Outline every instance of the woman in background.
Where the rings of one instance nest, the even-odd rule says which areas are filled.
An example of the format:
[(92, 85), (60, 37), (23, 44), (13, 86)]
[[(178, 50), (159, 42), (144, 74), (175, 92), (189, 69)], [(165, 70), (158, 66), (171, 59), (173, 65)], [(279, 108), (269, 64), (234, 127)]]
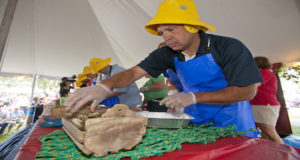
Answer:
[(261, 130), (261, 138), (264, 139), (270, 140), (278, 143), (283, 144), (283, 142), (277, 133), (275, 128), (276, 124), (279, 114), (280, 108), (280, 104), (277, 99), (276, 97), (277, 89), (277, 80), (275, 75), (271, 70), (271, 65), (266, 57), (254, 57), (255, 61), (257, 65), (264, 80), (258, 88), (256, 96), (250, 101), (253, 111), (256, 127)]

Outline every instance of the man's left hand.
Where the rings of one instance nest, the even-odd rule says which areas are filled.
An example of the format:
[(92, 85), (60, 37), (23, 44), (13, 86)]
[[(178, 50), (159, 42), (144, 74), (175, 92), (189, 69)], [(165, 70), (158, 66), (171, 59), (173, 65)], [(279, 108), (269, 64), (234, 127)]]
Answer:
[(194, 94), (190, 92), (191, 93), (187, 93), (179, 92), (181, 93), (176, 93), (163, 99), (160, 103), (160, 105), (165, 105), (170, 108), (182, 108), (196, 103), (196, 98)]

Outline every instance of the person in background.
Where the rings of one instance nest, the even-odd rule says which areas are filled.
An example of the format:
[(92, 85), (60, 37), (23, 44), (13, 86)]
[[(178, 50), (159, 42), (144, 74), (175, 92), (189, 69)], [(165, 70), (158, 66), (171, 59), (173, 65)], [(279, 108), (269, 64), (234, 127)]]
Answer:
[(0, 127), (1, 127), (0, 131), (0, 135), (4, 133), (5, 130), (10, 123), (9, 120), (10, 120), (10, 116), (8, 112), (3, 109), (4, 105), (1, 101), (0, 108)]
[(26, 117), (28, 115), (28, 111), (30, 104), (30, 102), (28, 96), (24, 94), (20, 94), (17, 98), (17, 103), (21, 111), (23, 111)]
[[(236, 39), (204, 33), (208, 30), (215, 31), (214, 27), (200, 20), (194, 1), (190, 0), (165, 0), (160, 4), (156, 14), (145, 27), (148, 32), (154, 35), (162, 36), (167, 46), (155, 50), (136, 66), (117, 74), (95, 86), (89, 87), (75, 91), (68, 98), (68, 104), (65, 109), (76, 112), (86, 103), (91, 100), (95, 100), (90, 107), (93, 112), (98, 103), (111, 93), (110, 89), (125, 87), (149, 73), (152, 77), (158, 77), (161, 73), (168, 69), (172, 69), (177, 75), (183, 87), (183, 92), (176, 93), (163, 99), (159, 104), (172, 108), (184, 108), (184, 112), (195, 118), (190, 122), (198, 124), (213, 123), (215, 127), (224, 127), (230, 125), (235, 125), (238, 131), (248, 131), (252, 128), (255, 128), (255, 124), (251, 106), (249, 102), (255, 95), (258, 83), (263, 81), (258, 69), (250, 52), (244, 44)], [(256, 132), (246, 132), (246, 136), (257, 137)]]
[(78, 74), (78, 82), (82, 83), (81, 84), (80, 87), (87, 87), (89, 82), (89, 80), (87, 76), (81, 73), (82, 74)]
[(153, 77), (148, 74), (144, 77), (149, 78), (150, 78), (140, 89), (140, 93), (141, 91), (144, 95), (144, 99), (143, 104), (147, 103), (147, 105), (148, 111), (157, 112), (165, 112), (167, 111), (167, 107), (164, 105), (160, 106), (159, 103), (163, 98), (167, 97), (166, 85), (165, 85), (164, 81), (165, 81), (163, 76), (161, 75), (160, 75), (156, 78)]
[(38, 97), (34, 97), (33, 100), (34, 101), (33, 106), (34, 107), (33, 120), (32, 122), (35, 123), (39, 118), (43, 111), (44, 107), (44, 106), (41, 101), (40, 101)]
[[(121, 88), (114, 88), (111, 93), (106, 96), (106, 100), (102, 103), (105, 105), (111, 107), (115, 104), (125, 104), (129, 107), (135, 107), (142, 104), (141, 97), (137, 86), (136, 83), (131, 83), (129, 86)], [(93, 72), (93, 74), (97, 74), (97, 77), (99, 77), (99, 81), (97, 81), (97, 85), (99, 85), (101, 81), (105, 80), (116, 74), (125, 70), (124, 68), (119, 66), (118, 64), (110, 65), (111, 58), (109, 57), (105, 59), (95, 58), (91, 59), (89, 62)]]
[(75, 74), (73, 75), (72, 76), (67, 78), (67, 80), (70, 84), (70, 88), (69, 86), (70, 90), (73, 89), (74, 89), (75, 84), (74, 84), (77, 78), (77, 76)]
[(67, 77), (63, 77), (61, 80), (60, 87), (60, 92), (59, 90), (60, 96), (61, 97), (67, 97), (68, 93), (69, 93), (71, 88), (70, 87), (70, 82), (69, 82)]
[(75, 83), (76, 88), (81, 88), (82, 84), (83, 85), (80, 81), (76, 80)]
[(10, 113), (10, 121), (11, 123), (8, 128), (8, 132), (6, 133), (10, 134), (11, 129), (17, 125), (16, 131), (18, 131), (22, 126), (23, 125), (26, 118), (26, 117), (23, 111), (19, 110), (19, 107), (15, 107), (13, 111), (11, 112)]
[(254, 58), (255, 61), (257, 65), (264, 80), (258, 88), (258, 90), (256, 96), (250, 101), (254, 116), (256, 126), (261, 132), (261, 138), (264, 139), (270, 140), (278, 143), (283, 144), (283, 142), (280, 137), (277, 133), (275, 128), (276, 124), (279, 114), (280, 108), (280, 104), (277, 99), (276, 97), (277, 89), (277, 80), (275, 75), (271, 70), (271, 65), (268, 59), (264, 57), (259, 56)]
[(96, 84), (96, 80), (97, 74), (93, 74), (93, 71), (91, 67), (89, 66), (85, 66), (82, 72), (83, 75), (86, 75), (89, 80), (89, 83), (88, 81), (87, 86), (97, 85)]

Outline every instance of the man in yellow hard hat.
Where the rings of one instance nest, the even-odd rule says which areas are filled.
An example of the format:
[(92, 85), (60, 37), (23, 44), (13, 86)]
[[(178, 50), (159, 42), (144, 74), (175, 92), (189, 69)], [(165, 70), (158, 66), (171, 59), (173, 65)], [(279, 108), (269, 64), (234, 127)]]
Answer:
[(80, 88), (85, 87), (87, 87), (87, 85), (89, 81), (88, 77), (82, 73), (80, 74), (78, 74), (77, 77), (78, 78), (76, 82), (75, 80), (75, 83), (77, 87), (82, 87)]
[(89, 78), (89, 83), (88, 81), (87, 86), (96, 85), (96, 77), (97, 75), (93, 73), (93, 71), (91, 67), (92, 66), (85, 66), (82, 73), (83, 75), (87, 76), (88, 80)]
[[(254, 97), (258, 83), (262, 82), (263, 80), (250, 52), (243, 43), (233, 38), (218, 36), (205, 33), (206, 30), (215, 31), (214, 27), (200, 20), (195, 4), (192, 0), (165, 0), (160, 4), (156, 14), (145, 27), (148, 32), (152, 34), (162, 36), (167, 46), (155, 50), (139, 64), (125, 71), (115, 75), (96, 86), (82, 90), (78, 90), (68, 97), (68, 102), (67, 109), (73, 112), (79, 110), (83, 104), (92, 99), (95, 101), (90, 110), (93, 111), (97, 103), (105, 98), (106, 95), (110, 93), (112, 88), (118, 88), (123, 87), (146, 75), (147, 73), (154, 77), (156, 77), (166, 70), (171, 69), (176, 73), (183, 86), (183, 92), (176, 93), (163, 99), (160, 103), (172, 108), (184, 108), (184, 112), (196, 118), (192, 122), (198, 124), (213, 122), (214, 126), (221, 127), (231, 125), (235, 125), (238, 131), (246, 131), (255, 128), (254, 120), (252, 110), (248, 100)], [(248, 136), (256, 137), (256, 133), (252, 132), (247, 132)]]
[(77, 79), (75, 82), (76, 87), (78, 88), (82, 86), (84, 84), (79, 81)]

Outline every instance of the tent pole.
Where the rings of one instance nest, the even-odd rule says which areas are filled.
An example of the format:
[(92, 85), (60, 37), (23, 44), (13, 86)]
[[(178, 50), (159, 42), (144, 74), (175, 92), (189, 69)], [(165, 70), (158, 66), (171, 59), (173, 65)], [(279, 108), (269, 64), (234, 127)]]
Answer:
[(38, 76), (39, 75), (35, 74), (33, 76), (33, 81), (31, 95), (31, 101), (33, 98), (36, 84), (36, 81)]
[(5, 11), (4, 16), (3, 16), (0, 28), (0, 70), (1, 72), (4, 56), (4, 51), (7, 40), (7, 39), (9, 32), (11, 24), (15, 11), (18, 0), (8, 0)]

